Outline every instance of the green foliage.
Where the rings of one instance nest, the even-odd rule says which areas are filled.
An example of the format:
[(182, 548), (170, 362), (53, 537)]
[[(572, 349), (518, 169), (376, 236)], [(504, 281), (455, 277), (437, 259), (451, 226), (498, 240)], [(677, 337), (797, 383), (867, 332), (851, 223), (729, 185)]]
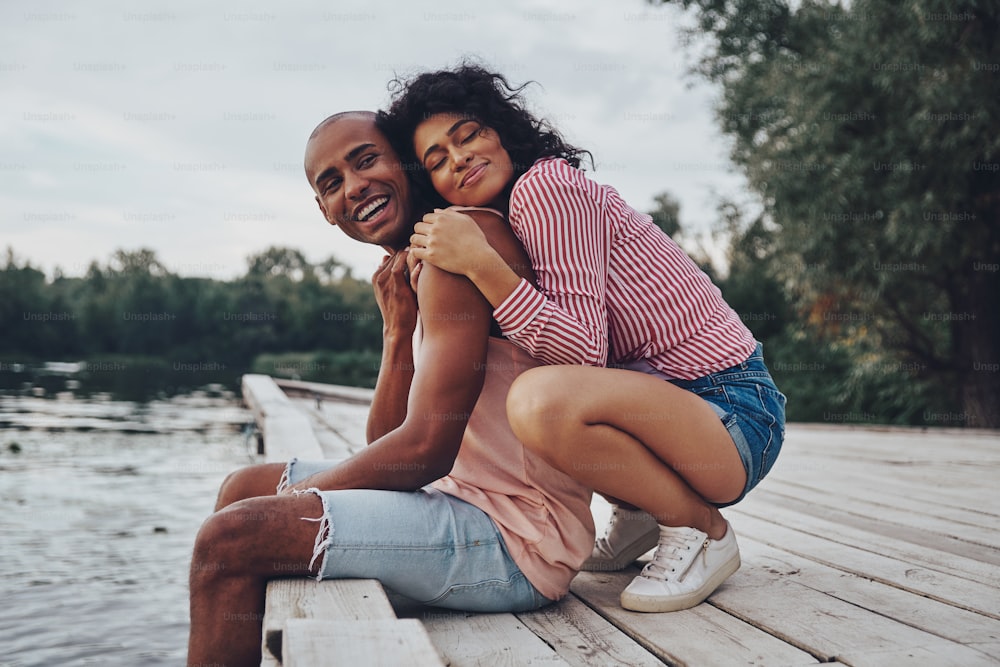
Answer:
[(214, 383), (217, 370), (230, 381), (259, 354), (303, 350), (325, 350), (326, 379), (336, 377), (338, 383), (373, 384), (381, 346), (381, 318), (369, 282), (354, 279), (333, 257), (313, 267), (297, 249), (271, 248), (249, 259), (245, 276), (226, 282), (202, 278), (186, 278), (169, 273), (150, 250), (116, 251), (105, 266), (93, 262), (82, 278), (56, 277), (53, 281), (8, 250), (6, 265), (0, 268), (0, 321), (4, 334), (0, 342), (0, 355), (13, 361), (107, 359), (121, 382), (142, 382), (141, 377), (175, 373), (177, 382), (155, 382), (157, 386), (183, 385), (199, 373)]
[(679, 201), (667, 192), (663, 192), (654, 197), (656, 207), (648, 214), (653, 218), (653, 222), (666, 234), (672, 237), (680, 231), (680, 222), (679, 217), (680, 205)]
[[(721, 85), (722, 95), (717, 111), (722, 129), (734, 140), (732, 156), (763, 203), (765, 218), (775, 231), (769, 263), (812, 339), (827, 341), (847, 357), (843, 396), (861, 397), (894, 420), (920, 421), (913, 406), (928, 405), (925, 420), (935, 424), (934, 414), (956, 412), (967, 425), (1000, 426), (1000, 317), (995, 306), (1000, 300), (1000, 141), (1000, 4), (993, 2), (926, 0), (855, 0), (848, 5), (818, 1), (681, 0), (675, 4), (692, 11), (697, 23), (691, 34), (708, 45), (696, 71)], [(867, 371), (872, 369), (905, 368), (903, 376)]]
[(251, 372), (299, 380), (332, 384), (373, 388), (376, 382), (381, 361), (381, 353), (375, 350), (366, 350), (359, 352), (345, 352), (323, 351), (293, 353), (261, 354), (254, 358), (251, 367)]

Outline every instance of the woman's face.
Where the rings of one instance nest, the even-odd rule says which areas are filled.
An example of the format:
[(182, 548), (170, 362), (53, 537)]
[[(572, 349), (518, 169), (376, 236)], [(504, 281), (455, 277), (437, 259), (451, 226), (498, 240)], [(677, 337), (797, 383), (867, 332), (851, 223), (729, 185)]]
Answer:
[(440, 113), (432, 116), (416, 127), (413, 140), (417, 158), (428, 173), (435, 189), (445, 200), (454, 205), (503, 207), (502, 196), (513, 177), (512, 162), (497, 133), (474, 119), (456, 114)]

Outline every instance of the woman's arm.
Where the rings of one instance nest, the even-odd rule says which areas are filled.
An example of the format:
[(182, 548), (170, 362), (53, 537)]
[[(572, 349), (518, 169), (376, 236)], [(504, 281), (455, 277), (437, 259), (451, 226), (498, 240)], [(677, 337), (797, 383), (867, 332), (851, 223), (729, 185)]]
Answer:
[(545, 363), (605, 365), (608, 354), (607, 310), (606, 297), (612, 228), (604, 221), (603, 204), (596, 189), (576, 170), (564, 165), (560, 174), (534, 170), (517, 185), (511, 199), (511, 225), (530, 256), (539, 288), (498, 265), (497, 257), (475, 225), (463, 215), (452, 211), (434, 212), (415, 227), (413, 254), (448, 271), (467, 276), (494, 307), (494, 317), (508, 338)]
[[(452, 273), (463, 275), (472, 281), (487, 300), (495, 308), (502, 304), (519, 285), (521, 278), (505, 261), (489, 241), (480, 225), (469, 214), (453, 209), (437, 209), (415, 225), (411, 241), (413, 256)], [(481, 215), (481, 211), (469, 211)]]

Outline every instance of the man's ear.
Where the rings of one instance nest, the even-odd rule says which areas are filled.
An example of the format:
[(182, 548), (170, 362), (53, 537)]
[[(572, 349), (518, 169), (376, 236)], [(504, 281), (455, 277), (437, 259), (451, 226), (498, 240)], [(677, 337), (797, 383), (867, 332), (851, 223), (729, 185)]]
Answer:
[(314, 198), (325, 220), (331, 225), (336, 226), (337, 224), (335, 220), (328, 213), (320, 197), (317, 194)]

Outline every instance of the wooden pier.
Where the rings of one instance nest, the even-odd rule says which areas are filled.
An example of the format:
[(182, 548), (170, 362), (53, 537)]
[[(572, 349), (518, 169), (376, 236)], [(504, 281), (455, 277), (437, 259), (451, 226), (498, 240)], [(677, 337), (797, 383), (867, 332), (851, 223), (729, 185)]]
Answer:
[[(865, 428), (791, 424), (782, 453), (770, 476), (738, 506), (724, 510), (738, 537), (744, 565), (698, 608), (666, 614), (643, 614), (622, 610), (617, 597), (640, 567), (619, 573), (579, 573), (567, 598), (535, 613), (471, 614), (424, 607), (384, 592), (375, 580), (277, 580), (269, 585), (263, 665), (512, 665), (749, 665), (798, 667), (822, 663), (857, 666), (938, 665), (1000, 665), (1000, 501), (995, 487), (1000, 479), (1000, 432), (947, 429)], [(242, 389), (262, 431), (268, 460), (283, 460), (291, 455), (342, 458), (362, 447), (370, 390), (271, 379), (245, 375)], [(592, 506), (600, 527), (609, 508), (598, 498)]]

